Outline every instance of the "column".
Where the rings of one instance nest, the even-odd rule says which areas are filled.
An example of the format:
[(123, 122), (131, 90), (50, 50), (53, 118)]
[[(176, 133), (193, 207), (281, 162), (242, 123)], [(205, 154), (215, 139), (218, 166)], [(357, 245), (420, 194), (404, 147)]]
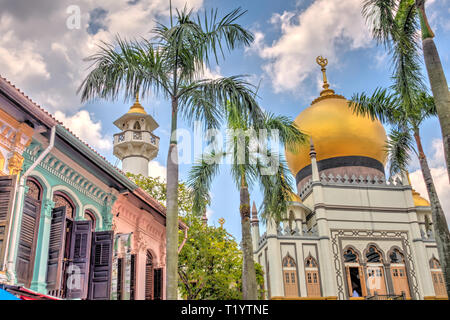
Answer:
[(39, 292), (47, 295), (47, 288), (46, 279), (47, 271), (48, 255), (50, 235), (51, 222), (52, 216), (52, 211), (55, 205), (55, 203), (50, 199), (44, 199), (42, 203), (43, 203), (43, 207), (41, 213), (38, 235), (33, 276), (33, 279), (31, 285), (31, 289)]
[(311, 146), (310, 153), (312, 173), (312, 193), (317, 224), (317, 229), (319, 237), (319, 253), (318, 251), (319, 259), (319, 269), (322, 287), (323, 290), (322, 295), (326, 297), (329, 296), (337, 296), (336, 283), (336, 277), (333, 268), (333, 264), (328, 262), (333, 261), (331, 253), (331, 247), (329, 233), (329, 229), (326, 210), (322, 207), (315, 208), (317, 203), (324, 203), (323, 189), (320, 180), (316, 157), (316, 152), (311, 138)]
[(114, 248), (112, 262), (111, 284), (111, 300), (118, 300), (117, 292), (118, 274), (118, 246), (120, 239), (118, 235), (114, 235)]
[(267, 220), (267, 239), (269, 270), (270, 285), (271, 291), (270, 296), (273, 297), (280, 296), (284, 296), (284, 291), (282, 273), (280, 248), (278, 243), (277, 234), (277, 224), (272, 220)]
[[(432, 282), (431, 274), (429, 268), (427, 252), (420, 231), (420, 227), (416, 211), (410, 210), (408, 213), (410, 224), (411, 246), (413, 261), (417, 269), (417, 275), (420, 295), (419, 297), (415, 296), (411, 281), (409, 281), (411, 294), (415, 299), (423, 299), (424, 296), (434, 296), (434, 288)], [(414, 208), (414, 201), (412, 196), (412, 192), (410, 188), (406, 188), (404, 191), (407, 208)], [(403, 184), (406, 186), (411, 186), (407, 172), (403, 172), (402, 175)], [(407, 264), (407, 272), (409, 272)], [(407, 280), (410, 280), (409, 275)], [(405, 260), (406, 258), (406, 252), (405, 254)]]

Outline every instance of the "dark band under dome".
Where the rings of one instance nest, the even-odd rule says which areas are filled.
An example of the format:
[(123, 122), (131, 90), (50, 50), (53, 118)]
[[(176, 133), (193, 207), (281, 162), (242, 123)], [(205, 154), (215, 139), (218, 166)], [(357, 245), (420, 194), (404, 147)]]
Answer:
[[(367, 157), (361, 156), (344, 156), (342, 157), (338, 157), (321, 160), (317, 162), (318, 169), (319, 171), (336, 168), (343, 167), (357, 166), (362, 167), (366, 167), (378, 170), (384, 175), (384, 168), (383, 164), (379, 161), (375, 159)], [(296, 176), (296, 182), (297, 184), (305, 178), (313, 174), (312, 173), (311, 165), (310, 164), (299, 171)]]

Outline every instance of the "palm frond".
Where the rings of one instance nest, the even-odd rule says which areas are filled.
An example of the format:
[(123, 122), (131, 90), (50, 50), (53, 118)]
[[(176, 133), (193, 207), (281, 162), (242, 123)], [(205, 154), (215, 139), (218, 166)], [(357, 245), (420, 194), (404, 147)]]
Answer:
[(299, 145), (304, 144), (309, 142), (309, 137), (304, 133), (302, 133), (292, 120), (288, 117), (284, 116), (277, 116), (273, 114), (269, 113), (265, 113), (265, 117), (263, 125), (261, 129), (273, 130), (277, 130), (281, 143), (285, 145), (287, 149), (295, 153), (298, 149)]
[(189, 172), (186, 184), (189, 189), (192, 190), (193, 204), (193, 212), (198, 215), (202, 215), (207, 205), (211, 200), (209, 193), (213, 179), (219, 173), (219, 163), (218, 159), (226, 155), (223, 153), (210, 152), (212, 153), (203, 155), (192, 167)]
[(371, 31), (373, 37), (378, 43), (382, 44), (386, 47), (391, 47), (392, 36), (394, 33), (394, 38), (397, 31), (395, 25), (395, 19), (394, 14), (398, 8), (398, 4), (399, 0), (364, 0), (362, 8), (362, 13)]
[(81, 93), (81, 98), (83, 102), (95, 98), (117, 99), (118, 95), (124, 92), (125, 98), (134, 97), (136, 93), (140, 91), (144, 94), (149, 91), (150, 88), (154, 88), (157, 94), (161, 89), (166, 96), (170, 94), (170, 88), (166, 74), (163, 58), (158, 50), (149, 42), (139, 43), (135, 41), (129, 41), (123, 40), (118, 36), (114, 45), (103, 42), (99, 47), (99, 52), (85, 59), (91, 63), (92, 69), (80, 86), (77, 93)]
[[(202, 107), (202, 104), (198, 105), (195, 103), (203, 101), (199, 97), (203, 97), (204, 101), (208, 101), (211, 110), (219, 110), (225, 113), (228, 103), (237, 106), (239, 112), (243, 115), (248, 113), (249, 117), (252, 121), (261, 123), (263, 118), (263, 114), (258, 104), (255, 99), (254, 91), (253, 90), (254, 86), (244, 80), (243, 76), (234, 76), (208, 80), (198, 80), (181, 88), (179, 93), (179, 97), (182, 102), (181, 112), (186, 113), (188, 118), (194, 118), (195, 115), (203, 113), (197, 109)], [(214, 122), (210, 124), (214, 127)]]
[(211, 54), (216, 62), (218, 62), (219, 54), (224, 58), (224, 49), (221, 43), (224, 41), (227, 49), (230, 51), (240, 46), (247, 46), (254, 41), (254, 37), (252, 33), (247, 30), (235, 22), (247, 12), (238, 7), (237, 8), (228, 13), (220, 21), (217, 17), (217, 10), (211, 10), (209, 15), (205, 13), (202, 18), (199, 14), (197, 17), (197, 23), (204, 31), (203, 46), (200, 48), (205, 55), (207, 65), (209, 63)]
[(392, 129), (388, 136), (388, 140), (386, 146), (386, 151), (388, 155), (388, 159), (390, 168), (390, 174), (391, 176), (406, 170), (409, 163), (411, 159), (411, 152), (416, 152), (414, 151), (413, 138), (409, 130), (401, 129)]
[(398, 93), (402, 100), (404, 108), (409, 109), (414, 108), (414, 92), (425, 90), (425, 87), (421, 70), (421, 64), (418, 32), (419, 28), (416, 8), (414, 2), (408, 1), (401, 1), (400, 6), (395, 18), (396, 24), (398, 31), (393, 43), (392, 51), (393, 83), (392, 88)]
[(354, 94), (349, 102), (349, 107), (353, 110), (355, 114), (365, 116), (369, 116), (372, 120), (377, 119), (383, 123), (388, 123), (396, 121), (396, 111), (399, 107), (400, 102), (396, 94), (391, 93), (388, 89), (381, 88), (377, 88), (371, 96), (369, 96), (365, 93)]
[[(279, 158), (277, 169), (275, 173), (271, 175), (264, 175), (260, 174), (258, 177), (263, 195), (263, 201), (261, 209), (261, 219), (263, 223), (266, 223), (268, 219), (272, 219), (276, 221), (280, 221), (286, 218), (288, 205), (291, 200), (291, 196), (294, 192), (292, 185), (294, 184), (293, 179), (284, 157), (280, 154), (272, 152), (270, 156)], [(261, 173), (265, 164), (258, 162), (258, 172)]]

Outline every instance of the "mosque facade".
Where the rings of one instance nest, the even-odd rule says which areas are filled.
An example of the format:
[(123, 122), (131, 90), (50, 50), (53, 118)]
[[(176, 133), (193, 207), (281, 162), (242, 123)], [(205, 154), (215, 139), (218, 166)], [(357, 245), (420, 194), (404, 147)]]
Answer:
[(381, 299), (447, 299), (446, 291), (433, 230), (430, 203), (413, 189), (406, 173), (399, 177), (386, 179), (384, 170), (386, 134), (381, 122), (353, 113), (346, 99), (329, 88), (325, 72), (326, 60), (319, 57), (317, 61), (322, 68), (324, 79), (323, 90), (318, 98), (296, 118), (295, 124), (312, 139), (310, 145), (300, 145), (295, 153), (286, 150), (286, 156), (290, 169), (296, 180), (298, 194), (292, 194), (286, 220), (279, 223), (268, 220), (265, 234), (260, 235), (258, 216), (254, 207), (252, 216), (252, 233), (255, 259), (264, 269), (266, 299), (327, 299), (336, 300)]

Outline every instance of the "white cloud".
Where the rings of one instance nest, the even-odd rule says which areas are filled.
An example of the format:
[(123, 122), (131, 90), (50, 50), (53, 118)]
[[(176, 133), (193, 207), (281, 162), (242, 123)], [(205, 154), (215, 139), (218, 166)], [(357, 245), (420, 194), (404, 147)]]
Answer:
[(0, 16), (0, 71), (10, 74), (19, 81), (23, 80), (26, 77), (41, 77), (46, 80), (50, 80), (50, 75), (47, 69), (47, 66), (42, 56), (37, 51), (37, 43), (31, 40), (23, 41), (18, 40), (11, 28), (13, 24), (13, 20), (9, 15)]
[[(89, 64), (82, 59), (96, 52), (101, 41), (110, 42), (116, 34), (129, 39), (148, 37), (151, 30), (155, 25), (156, 20), (161, 21), (166, 20), (169, 15), (169, 1), (163, 0), (116, 1), (106, 0), (81, 0), (77, 1), (65, 0), (58, 1), (50, 0), (31, 1), (13, 0), (0, 0), (0, 74), (7, 78), (39, 104), (51, 112), (60, 111), (73, 113), (81, 108), (80, 97), (75, 93), (88, 71)], [(81, 13), (81, 28), (71, 30), (66, 27), (66, 20), (70, 17), (66, 10), (71, 5), (79, 5)], [(200, 8), (204, 0), (172, 0), (173, 7), (183, 8), (187, 2), (188, 7)]]
[(167, 172), (167, 168), (159, 163), (158, 161), (154, 160), (149, 162), (149, 176), (152, 177), (156, 178), (159, 177), (163, 180), (165, 181), (166, 180)]
[(330, 63), (335, 63), (339, 58), (339, 54), (351, 50), (369, 47), (372, 43), (371, 38), (361, 13), (361, 0), (332, 1), (326, 0), (316, 0), (305, 10), (301, 12), (290, 12), (286, 11), (281, 14), (274, 14), (271, 19), (271, 24), (281, 27), (281, 37), (269, 45), (263, 44), (264, 35), (256, 32), (256, 42), (249, 51), (258, 52), (259, 56), (268, 61), (263, 67), (272, 79), (272, 84), (276, 92), (287, 91), (298, 91), (301, 84), (313, 71), (318, 72), (314, 61), (319, 54), (327, 57)]
[(213, 216), (214, 212), (212, 209), (208, 208), (207, 207), (206, 214), (207, 218), (209, 219)]
[[(442, 139), (434, 139), (432, 142), (433, 153), (428, 159), (430, 169), (442, 208), (446, 216), (448, 224), (450, 221), (450, 187), (449, 180), (445, 163), (443, 148)], [(410, 173), (410, 177), (412, 185), (424, 198), (429, 199), (425, 184), (423, 178), (421, 170), (420, 169)]]
[(102, 126), (100, 121), (96, 122), (92, 119), (90, 114), (85, 110), (81, 110), (72, 116), (68, 116), (60, 111), (55, 111), (55, 118), (62, 122), (66, 127), (81, 139), (86, 142), (90, 145), (97, 150), (106, 152), (111, 151), (112, 147), (112, 138), (107, 136), (102, 135), (101, 130)]

